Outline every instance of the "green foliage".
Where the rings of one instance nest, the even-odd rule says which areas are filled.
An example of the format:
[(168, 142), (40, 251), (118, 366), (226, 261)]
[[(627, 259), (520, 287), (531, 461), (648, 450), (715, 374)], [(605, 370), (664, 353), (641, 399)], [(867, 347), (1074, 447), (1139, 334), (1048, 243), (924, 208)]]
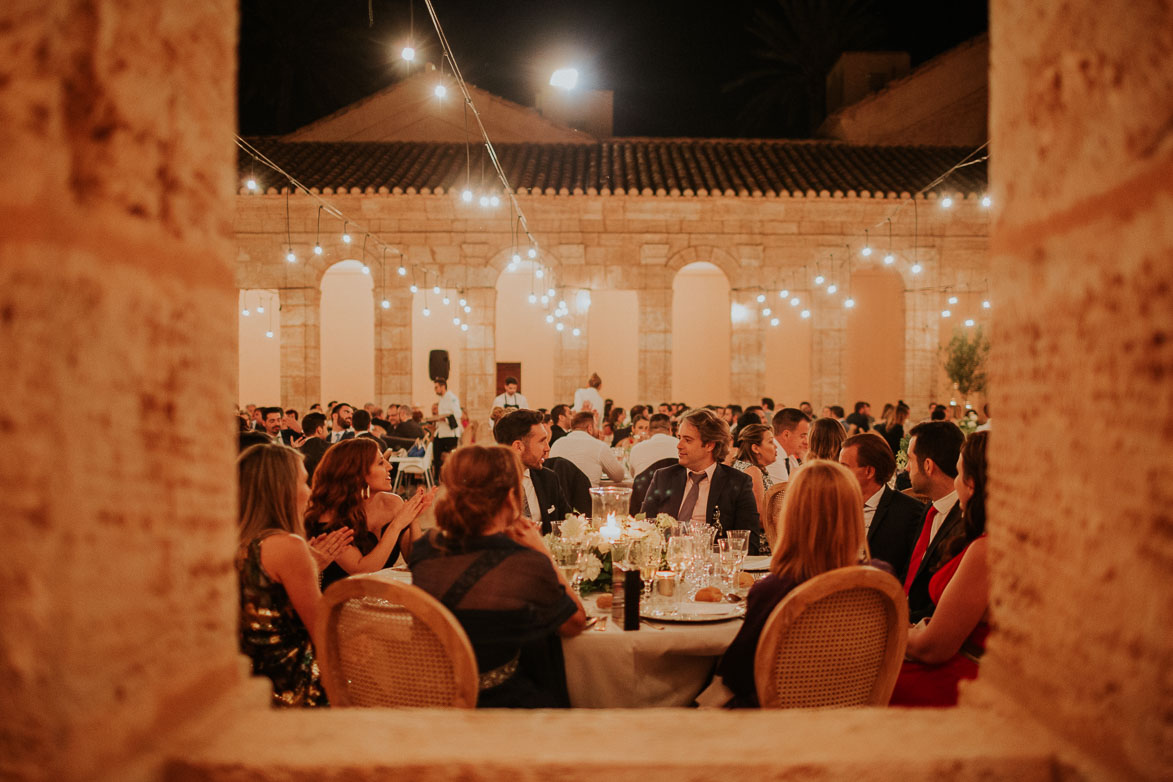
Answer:
[(980, 326), (972, 329), (955, 328), (953, 337), (943, 350), (945, 371), (960, 393), (967, 397), (972, 393), (981, 393), (985, 391), (986, 379), (986, 361), (991, 347)]

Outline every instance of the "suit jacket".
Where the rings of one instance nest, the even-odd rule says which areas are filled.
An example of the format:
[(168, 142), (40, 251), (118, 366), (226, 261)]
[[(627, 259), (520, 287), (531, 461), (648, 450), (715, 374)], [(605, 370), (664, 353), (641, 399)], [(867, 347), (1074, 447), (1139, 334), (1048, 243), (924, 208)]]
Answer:
[(280, 431), (280, 433), (282, 440), (285, 445), (291, 446), (294, 441), (302, 437), (302, 434), (290, 428), (285, 428)]
[[(946, 553), (951, 547), (952, 541), (965, 534), (960, 503), (956, 503), (940, 526), (937, 534), (930, 543), (912, 582), (908, 594), (909, 600), (910, 622), (915, 623), (933, 614), (935, 606), (929, 595), (929, 583), (933, 575), (947, 562)], [(922, 523), (918, 536), (924, 528)]]
[(384, 451), (388, 448), (388, 444), (380, 437), (367, 430), (357, 434), (357, 437), (370, 439), (375, 441), (379, 448), (380, 452)]
[(312, 478), (315, 470), (323, 455), (330, 446), (328, 441), (319, 437), (310, 436), (299, 449), (305, 456), (304, 464), (308, 475), (308, 482), (312, 483)]
[(674, 458), (665, 458), (655, 462), (635, 476), (633, 480), (632, 495), (629, 504), (629, 514), (634, 515), (639, 513), (656, 471), (677, 464), (678, 460)]
[[(768, 554), (769, 547), (762, 532), (751, 480), (748, 475), (724, 464), (717, 464), (709, 491), (706, 519), (718, 529), (718, 536), (731, 529), (746, 529), (751, 531), (749, 555)], [(678, 464), (657, 470), (640, 510), (650, 517), (660, 513), (668, 513), (674, 517), (679, 510), (685, 494), (688, 469)]]
[[(560, 457), (550, 457), (545, 460), (545, 469), (554, 472), (558, 479), (564, 496), (572, 513), (591, 514), (592, 506), (590, 491), (591, 487), (590, 479), (571, 460)], [(553, 520), (560, 520), (565, 516), (559, 516)]]
[(530, 475), (540, 506), (540, 520), (543, 535), (551, 533), (551, 521), (562, 521), (572, 510), (563, 493), (560, 481), (556, 473), (544, 467), (539, 469), (529, 468)]
[(884, 486), (881, 491), (880, 499), (867, 534), (868, 543), (872, 558), (884, 561), (891, 565), (898, 580), (903, 583), (906, 576), (910, 558), (922, 528), (926, 512), (925, 506), (914, 498)]
[(568, 432), (555, 424), (551, 426), (550, 446), (552, 444), (562, 437), (566, 436)]

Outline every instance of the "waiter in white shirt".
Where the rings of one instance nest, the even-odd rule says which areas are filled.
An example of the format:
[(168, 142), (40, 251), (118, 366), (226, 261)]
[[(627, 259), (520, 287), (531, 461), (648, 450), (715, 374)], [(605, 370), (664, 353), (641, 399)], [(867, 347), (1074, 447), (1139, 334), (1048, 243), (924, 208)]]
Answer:
[(775, 484), (788, 482), (790, 475), (799, 465), (799, 460), (804, 457), (809, 449), (809, 435), (811, 424), (811, 417), (800, 409), (787, 407), (780, 410), (775, 414), (772, 420), (775, 441), (777, 445), (778, 456), (772, 464), (767, 467), (767, 472)]
[(459, 401), (455, 394), (448, 390), (447, 379), (438, 376), (434, 380), (434, 390), (439, 399), (433, 406), (433, 416), (425, 420), (437, 423), (433, 447), (433, 473), (438, 477), (445, 455), (457, 447), (462, 429), (461, 420), (463, 415)]
[(624, 469), (610, 448), (604, 443), (595, 438), (594, 416), (588, 411), (575, 414), (571, 422), (571, 431), (551, 446), (549, 454), (552, 457), (563, 457), (576, 465), (590, 480), (592, 487), (599, 487), (604, 471), (613, 481), (622, 481), (625, 476)]
[(600, 422), (604, 412), (605, 402), (599, 390), (601, 386), (601, 378), (597, 373), (593, 373), (588, 380), (588, 386), (575, 391), (573, 410), (577, 413), (589, 408), (594, 414), (596, 423)]
[(504, 392), (493, 399), (492, 407), (501, 407), (507, 413), (517, 409), (529, 409), (529, 404), (525, 396), (519, 393), (519, 380), (515, 377), (510, 376), (505, 378), (504, 383)]

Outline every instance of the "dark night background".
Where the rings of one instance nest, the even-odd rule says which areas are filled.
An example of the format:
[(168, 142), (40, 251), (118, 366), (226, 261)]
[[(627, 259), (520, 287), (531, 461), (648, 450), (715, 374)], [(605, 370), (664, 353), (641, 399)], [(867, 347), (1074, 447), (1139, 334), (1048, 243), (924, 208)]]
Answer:
[[(615, 136), (808, 137), (823, 115), (822, 86), (825, 73), (843, 50), (880, 49), (909, 51), (914, 66), (988, 29), (988, 4), (983, 0), (728, 0), (657, 2), (642, 0), (432, 0), (466, 81), (529, 107), (537, 89), (557, 66), (579, 67), (581, 87), (613, 90)], [(241, 0), (239, 122), (243, 136), (286, 133), (397, 81), (409, 73), (399, 55), (413, 21), (418, 56), (412, 68), (440, 60), (440, 50), (423, 0), (372, 0), (374, 26), (369, 28), (367, 0)]]

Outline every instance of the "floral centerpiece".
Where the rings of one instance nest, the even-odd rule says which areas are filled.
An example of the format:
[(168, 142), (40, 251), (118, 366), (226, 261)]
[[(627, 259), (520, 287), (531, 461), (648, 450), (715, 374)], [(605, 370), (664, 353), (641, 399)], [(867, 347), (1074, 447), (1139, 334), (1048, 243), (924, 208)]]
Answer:
[(612, 571), (612, 547), (617, 541), (633, 542), (654, 534), (662, 536), (665, 530), (676, 523), (676, 519), (667, 514), (661, 514), (649, 520), (643, 513), (634, 516), (611, 514), (605, 519), (592, 519), (583, 515), (569, 514), (560, 524), (558, 535), (552, 533), (545, 538), (546, 546), (551, 547), (559, 542), (582, 546), (585, 551), (581, 569), (581, 592), (609, 591), (611, 587)]

